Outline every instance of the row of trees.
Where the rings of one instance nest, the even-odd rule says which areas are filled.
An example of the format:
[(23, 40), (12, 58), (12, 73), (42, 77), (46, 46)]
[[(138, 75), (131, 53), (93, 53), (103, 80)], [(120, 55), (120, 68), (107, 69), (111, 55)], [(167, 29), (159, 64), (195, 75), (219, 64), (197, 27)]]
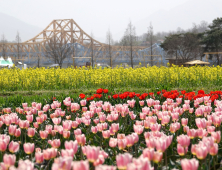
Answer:
[[(1, 50), (1, 55), (6, 61), (7, 55), (6, 57), (7, 52), (6, 47), (6, 43), (9, 43), (6, 38), (4, 34), (2, 34), (1, 37), (0, 44), (1, 42), (1, 46), (2, 52)], [(21, 38), (19, 32), (17, 32), (16, 37), (14, 42), (13, 40), (13, 43), (17, 43), (17, 58), (19, 59), (21, 55), (20, 53), (21, 51), (19, 48), (19, 46), (21, 42)]]
[[(211, 24), (207, 26), (201, 31), (199, 31), (195, 25), (194, 29), (184, 32), (176, 33), (166, 36), (164, 41), (161, 45), (167, 53), (168, 57), (170, 58), (175, 55), (176, 59), (180, 59), (184, 62), (190, 60), (200, 58), (202, 61), (202, 57), (205, 55), (204, 52), (218, 52), (222, 50), (222, 18), (218, 18), (213, 20), (212, 24)], [(221, 62), (220, 61), (220, 55), (216, 53), (217, 62), (218, 66)], [(210, 57), (212, 58), (212, 54)]]

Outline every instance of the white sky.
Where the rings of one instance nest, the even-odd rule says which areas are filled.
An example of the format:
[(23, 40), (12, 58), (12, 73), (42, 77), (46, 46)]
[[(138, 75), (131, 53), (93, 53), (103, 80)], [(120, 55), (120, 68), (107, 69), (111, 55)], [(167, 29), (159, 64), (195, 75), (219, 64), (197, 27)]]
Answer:
[[(192, 2), (197, 0), (134, 0), (0, 0), (0, 12), (4, 13), (17, 18), (27, 23), (40, 27), (44, 29), (53, 19), (69, 19), (71, 18), (75, 20), (81, 28), (89, 34), (93, 33), (94, 37), (104, 37), (109, 27), (113, 35), (124, 32), (130, 19), (135, 23), (140, 21), (148, 17), (152, 14), (158, 11), (163, 10), (170, 10), (178, 6), (183, 4), (188, 1)], [(166, 31), (163, 26), (162, 30), (157, 31)], [(222, 11), (218, 11), (218, 16), (221, 12)], [(212, 0), (204, 0), (209, 2)]]

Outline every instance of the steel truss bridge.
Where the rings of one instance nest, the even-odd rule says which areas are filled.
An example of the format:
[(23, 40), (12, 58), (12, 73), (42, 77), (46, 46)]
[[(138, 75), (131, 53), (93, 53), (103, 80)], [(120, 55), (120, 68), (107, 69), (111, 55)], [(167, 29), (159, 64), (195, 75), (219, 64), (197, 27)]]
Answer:
[[(4, 53), (8, 56), (15, 60), (21, 59), (27, 64), (37, 64), (39, 61), (41, 64), (46, 63), (50, 63), (54, 64), (53, 59), (45, 56), (47, 50), (47, 46), (50, 42), (51, 39), (55, 39), (57, 43), (61, 42), (65, 42), (66, 48), (70, 48), (74, 54), (68, 56), (64, 61), (64, 63), (73, 63), (73, 55), (75, 58), (75, 62), (76, 64), (85, 62), (90, 60), (88, 58), (93, 55), (96, 63), (110, 63), (109, 54), (108, 50), (109, 46), (96, 40), (89, 35), (81, 29), (79, 25), (72, 19), (63, 19), (61, 20), (54, 20), (40, 33), (33, 38), (24, 42), (20, 43), (0, 43), (0, 56)], [(130, 59), (131, 46), (111, 46), (112, 58), (112, 63), (129, 63)], [(151, 58), (151, 47), (148, 48), (143, 46), (133, 46), (132, 50), (133, 52), (133, 61), (136, 63), (149, 63)], [(165, 59), (164, 51), (158, 44), (154, 44), (152, 47), (153, 65), (164, 65), (168, 62)]]

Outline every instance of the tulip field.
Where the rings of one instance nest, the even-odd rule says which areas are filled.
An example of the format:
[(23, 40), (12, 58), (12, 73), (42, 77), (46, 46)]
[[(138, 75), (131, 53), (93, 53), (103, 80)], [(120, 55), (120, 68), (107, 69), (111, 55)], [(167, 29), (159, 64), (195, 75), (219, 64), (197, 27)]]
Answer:
[(94, 95), (79, 94), (78, 98), (74, 99), (68, 96), (59, 101), (54, 97), (51, 102), (40, 103), (36, 102), (29, 103), (22, 103), (21, 107), (9, 107), (1, 108), (0, 117), (0, 170), (46, 170), (50, 169), (55, 170), (154, 170), (214, 170), (222, 168), (222, 144), (221, 140), (222, 104), (222, 91), (212, 91), (206, 94), (203, 89), (196, 92), (190, 92), (173, 90), (171, 91), (162, 90), (157, 92), (147, 92), (143, 93), (127, 92), (111, 94), (108, 89), (98, 88)]
[(200, 67), (196, 66), (190, 67), (180, 67), (176, 66), (170, 67), (158, 67), (155, 66), (151, 67), (143, 67), (134, 69), (130, 68), (125, 69), (122, 67), (109, 68), (101, 69), (103, 68), (97, 69), (89, 67), (87, 68), (84, 67), (75, 69), (73, 68), (67, 68), (57, 69), (53, 68), (49, 69), (41, 68), (15, 69), (0, 69), (0, 90), (10, 91), (29, 90), (55, 90), (68, 89), (91, 88), (106, 88), (110, 89), (126, 87), (133, 87), (140, 88), (138, 87), (164, 89), (181, 88), (183, 89), (193, 87), (220, 87), (222, 84), (222, 67), (218, 66), (214, 67)]

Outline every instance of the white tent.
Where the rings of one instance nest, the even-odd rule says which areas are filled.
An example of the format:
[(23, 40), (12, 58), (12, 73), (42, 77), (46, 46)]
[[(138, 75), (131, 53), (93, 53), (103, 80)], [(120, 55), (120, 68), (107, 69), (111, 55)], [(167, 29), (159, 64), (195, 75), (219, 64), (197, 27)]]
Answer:
[(9, 56), (7, 60), (6, 59), (5, 61), (3, 57), (0, 57), (0, 67), (9, 67), (9, 68), (13, 66), (13, 63), (11, 58)]

